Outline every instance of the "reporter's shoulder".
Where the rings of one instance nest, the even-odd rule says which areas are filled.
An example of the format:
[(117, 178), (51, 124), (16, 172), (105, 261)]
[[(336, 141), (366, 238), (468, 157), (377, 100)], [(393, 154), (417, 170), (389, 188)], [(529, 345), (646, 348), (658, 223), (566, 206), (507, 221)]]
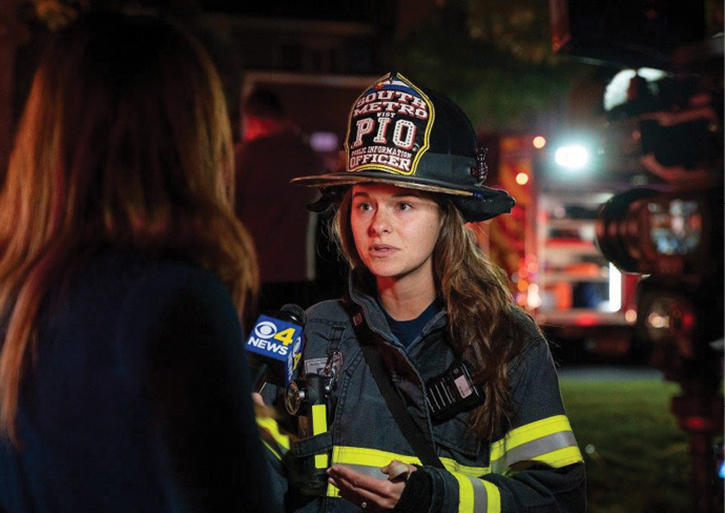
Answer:
[(116, 308), (129, 301), (153, 303), (167, 297), (177, 297), (181, 294), (187, 295), (197, 293), (219, 296), (231, 301), (229, 293), (216, 273), (188, 260), (179, 258), (161, 258), (150, 256), (136, 249), (106, 248), (89, 255), (78, 258), (78, 262), (70, 268), (68, 281), (75, 293), (90, 297), (112, 297), (117, 301)]
[(135, 305), (134, 309), (144, 308), (150, 311), (174, 308), (180, 305), (192, 306), (196, 309), (237, 317), (229, 291), (216, 273), (197, 264), (183, 260), (147, 260), (139, 267), (135, 282), (129, 291), (126, 301), (126, 305)]
[(226, 290), (217, 273), (190, 261), (182, 260), (158, 260), (152, 262), (149, 271), (146, 275), (146, 279), (151, 283), (160, 285), (169, 284), (180, 289), (198, 289), (215, 288), (220, 287)]
[(115, 313), (115, 350), (120, 361), (142, 362), (151, 354), (162, 354), (174, 359), (185, 354), (207, 354), (209, 347), (230, 354), (242, 347), (242, 329), (238, 313), (229, 293), (216, 273), (191, 262), (180, 260), (146, 258), (142, 256), (124, 266), (129, 277), (128, 284), (118, 302)]

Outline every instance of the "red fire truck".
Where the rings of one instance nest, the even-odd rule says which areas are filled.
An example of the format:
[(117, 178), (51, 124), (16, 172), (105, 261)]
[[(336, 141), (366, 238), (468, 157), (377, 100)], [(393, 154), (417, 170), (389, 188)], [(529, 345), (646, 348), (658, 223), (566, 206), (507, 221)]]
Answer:
[(493, 179), (515, 197), (517, 203), (511, 215), (497, 217), (481, 228), (479, 238), (493, 260), (505, 269), (509, 276), (516, 301), (531, 314), (550, 339), (558, 345), (561, 352), (573, 357), (589, 356), (638, 357), (639, 343), (635, 340), (636, 300), (634, 296), (637, 277), (621, 273), (604, 258), (597, 247), (596, 226), (600, 206), (619, 190), (630, 185), (605, 176), (594, 161), (596, 152), (588, 153), (585, 145), (567, 144), (540, 136), (517, 135), (499, 137), (486, 142), (492, 150)]

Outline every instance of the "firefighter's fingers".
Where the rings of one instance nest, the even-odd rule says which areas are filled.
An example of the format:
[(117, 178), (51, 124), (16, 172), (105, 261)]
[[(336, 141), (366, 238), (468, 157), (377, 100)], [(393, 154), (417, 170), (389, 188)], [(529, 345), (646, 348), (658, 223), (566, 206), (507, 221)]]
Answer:
[(411, 473), (418, 469), (413, 465), (410, 465), (397, 460), (392, 460), (389, 464), (381, 468), (381, 471), (387, 475), (390, 481), (407, 481)]
[(394, 483), (388, 480), (375, 478), (335, 464), (328, 471), (332, 484), (338, 488), (341, 496), (362, 508), (377, 511), (386, 511), (392, 509), (398, 502), (405, 486), (405, 482)]

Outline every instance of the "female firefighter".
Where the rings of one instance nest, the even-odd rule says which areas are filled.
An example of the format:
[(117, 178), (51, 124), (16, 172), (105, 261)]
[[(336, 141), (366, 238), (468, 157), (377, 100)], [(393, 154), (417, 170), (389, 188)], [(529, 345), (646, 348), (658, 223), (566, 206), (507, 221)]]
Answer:
[(390, 73), (365, 90), (351, 109), (346, 145), (347, 165), (343, 172), (296, 178), (293, 183), (320, 188), (322, 196), (316, 207), (336, 207), (334, 224), (339, 244), (350, 265), (350, 291), (340, 300), (321, 302), (307, 310), (306, 345), (301, 377), (286, 388), (287, 411), (296, 414), (300, 432), (288, 438), (270, 418), (260, 418), (268, 446), (280, 458), (288, 478), (282, 483), (288, 510), (311, 511), (499, 512), (530, 511), (544, 512), (585, 510), (585, 472), (582, 458), (565, 412), (549, 347), (534, 322), (512, 302), (503, 273), (482, 255), (466, 223), (485, 220), (510, 211), (514, 200), (504, 191), (482, 186), (487, 170), (470, 121), (454, 103), (436, 92), (421, 89), (401, 75)]

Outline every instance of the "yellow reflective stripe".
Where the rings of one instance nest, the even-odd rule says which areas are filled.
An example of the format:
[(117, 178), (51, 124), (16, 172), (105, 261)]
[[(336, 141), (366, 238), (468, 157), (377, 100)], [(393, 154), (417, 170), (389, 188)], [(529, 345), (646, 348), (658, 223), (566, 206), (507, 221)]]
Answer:
[(458, 513), (474, 513), (474, 502), (473, 485), (467, 476), (455, 472), (451, 474), (457, 479), (459, 486), (459, 502)]
[[(382, 467), (388, 464), (393, 460), (397, 460), (407, 464), (421, 465), (421, 461), (414, 456), (405, 455), (373, 449), (365, 448), (341, 446), (335, 446), (333, 449), (332, 464), (340, 464), (355, 465), (377, 467)], [(450, 458), (440, 457), (441, 461), (449, 472), (458, 472), (466, 475), (475, 476), (480, 476), (490, 473), (490, 467), (475, 467), (463, 465)]]
[(339, 489), (334, 486), (333, 485), (328, 483), (328, 485), (326, 491), (326, 495), (327, 497), (338, 498), (340, 497), (339, 490)]
[[(313, 435), (318, 435), (326, 432), (328, 428), (327, 423), (327, 412), (325, 404), (317, 404), (312, 406), (312, 425)], [(328, 454), (317, 454), (315, 457), (315, 467), (318, 469), (326, 469), (328, 466)]]
[(407, 464), (415, 464), (420, 465), (421, 461), (417, 458), (413, 456), (402, 455), (375, 449), (361, 448), (357, 447), (335, 446), (333, 450), (332, 460), (333, 464), (345, 464), (378, 467), (382, 467), (389, 464), (394, 459)]
[(272, 417), (260, 417), (256, 417), (256, 422), (259, 428), (268, 434), (279, 446), (287, 451), (290, 449), (290, 445), (289, 436), (280, 432), (277, 422)]
[(491, 473), (491, 467), (476, 467), (466, 466), (461, 464), (454, 460), (449, 458), (445, 458), (441, 457), (441, 461), (446, 469), (450, 472), (456, 472), (461, 473), (468, 476), (479, 476)]
[(506, 446), (509, 450), (513, 448), (536, 439), (556, 433), (566, 431), (572, 431), (568, 418), (564, 415), (559, 415), (528, 424), (510, 431), (505, 438), (506, 442)]
[(452, 473), (458, 482), (459, 486), (459, 513), (501, 513), (501, 502), (500, 491), (493, 483), (470, 476), (466, 476), (459, 473)]
[[(498, 472), (504, 472), (503, 466), (509, 466), (517, 461), (540, 461), (555, 467), (559, 467), (579, 461), (583, 461), (570, 426), (568, 418), (564, 415), (558, 415), (522, 426), (511, 431), (502, 439), (491, 445), (491, 457), (492, 467)], [(552, 456), (563, 450), (567, 450), (565, 457)], [(505, 462), (508, 452), (508, 459), (513, 461)], [(523, 451), (515, 451), (519, 446)], [(529, 444), (526, 448), (521, 446)]]
[(501, 513), (501, 501), (500, 492), (497, 486), (490, 482), (481, 480), (486, 490), (487, 494), (488, 506), (487, 513)]
[[(397, 460), (407, 464), (416, 464), (420, 466), (421, 462), (417, 457), (404, 455), (373, 449), (343, 446), (334, 446), (332, 453), (332, 465), (337, 464), (355, 467), (372, 467), (378, 469), (387, 465), (393, 460)], [(327, 489), (327, 497), (339, 497), (339, 490), (330, 484)], [(357, 471), (363, 471), (359, 468), (356, 468)]]
[(537, 460), (545, 463), (554, 468), (560, 468), (565, 466), (584, 461), (578, 446), (576, 447), (568, 447), (540, 456)]
[(312, 423), (313, 435), (317, 435), (327, 432), (327, 419), (326, 404), (317, 404), (312, 406)]
[(282, 460), (282, 454), (274, 447), (265, 440), (263, 438), (262, 440), (263, 445), (277, 458), (277, 459)]
[[(475, 477), (489, 473), (489, 468), (463, 466), (448, 458), (442, 458), (444, 465), (459, 482), (459, 513), (500, 513), (500, 493), (497, 487), (491, 483), (477, 479)], [(359, 472), (369, 475), (374, 473), (365, 471), (364, 467), (373, 468), (379, 473), (378, 469), (387, 465), (394, 459), (409, 464), (421, 464), (420, 460), (413, 456), (404, 455), (373, 449), (355, 447), (335, 446), (332, 453), (332, 464), (338, 464), (348, 466)], [(327, 489), (327, 497), (339, 497), (339, 490), (330, 484)], [(478, 495), (474, 492), (480, 484), (483, 488)], [(476, 487), (472, 482), (476, 480)]]

